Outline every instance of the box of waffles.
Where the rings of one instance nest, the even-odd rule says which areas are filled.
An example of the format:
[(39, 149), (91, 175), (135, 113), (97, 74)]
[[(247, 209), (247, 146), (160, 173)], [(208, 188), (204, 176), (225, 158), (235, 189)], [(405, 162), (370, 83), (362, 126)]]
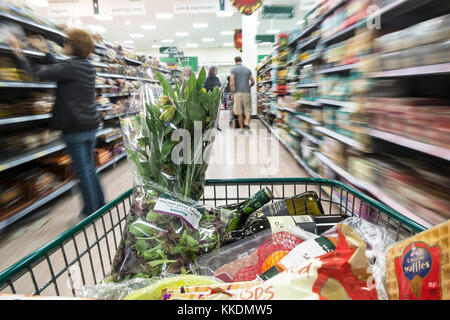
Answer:
[(398, 243), (389, 249), (386, 258), (386, 288), (390, 300), (450, 300), (450, 220), (447, 221), (430, 229), (413, 236)]

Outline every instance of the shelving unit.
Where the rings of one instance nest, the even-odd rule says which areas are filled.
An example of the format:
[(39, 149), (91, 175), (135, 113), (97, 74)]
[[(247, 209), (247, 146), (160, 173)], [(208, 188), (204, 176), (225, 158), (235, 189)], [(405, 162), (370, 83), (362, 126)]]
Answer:
[(15, 117), (5, 118), (0, 118), (0, 126), (2, 125), (6, 125), (18, 123), (28, 122), (33, 121), (37, 121), (51, 118), (53, 116), (50, 114), (40, 114), (38, 115), (16, 116)]
[(351, 147), (363, 152), (368, 152), (365, 145), (351, 138), (339, 133), (324, 127), (315, 127), (315, 131), (320, 133), (337, 140)]

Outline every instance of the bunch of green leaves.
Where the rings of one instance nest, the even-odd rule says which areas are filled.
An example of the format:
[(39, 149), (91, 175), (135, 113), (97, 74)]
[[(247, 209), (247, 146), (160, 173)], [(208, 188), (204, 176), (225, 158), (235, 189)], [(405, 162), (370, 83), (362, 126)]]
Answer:
[[(155, 73), (163, 89), (163, 95), (157, 104), (148, 103), (142, 113), (135, 116), (134, 121), (135, 131), (142, 134), (137, 138), (136, 149), (127, 148), (128, 156), (136, 165), (138, 174), (142, 181), (148, 180), (183, 196), (196, 200), (200, 199), (203, 192), (203, 186), (208, 165), (208, 159), (204, 158), (205, 150), (211, 147), (212, 140), (204, 141), (203, 136), (210, 130), (214, 130), (217, 124), (218, 115), (222, 92), (217, 86), (213, 91), (208, 92), (202, 87), (206, 77), (206, 70), (202, 68), (197, 79), (194, 74), (186, 81), (175, 84), (175, 88), (159, 73)], [(172, 141), (172, 133), (178, 129), (183, 129), (190, 134), (191, 140), (189, 150), (183, 149), (182, 154), (185, 160), (181, 163), (174, 163), (172, 157), (173, 148), (184, 141)], [(195, 121), (202, 124), (202, 136), (200, 141), (194, 141), (195, 134), (194, 129)]]

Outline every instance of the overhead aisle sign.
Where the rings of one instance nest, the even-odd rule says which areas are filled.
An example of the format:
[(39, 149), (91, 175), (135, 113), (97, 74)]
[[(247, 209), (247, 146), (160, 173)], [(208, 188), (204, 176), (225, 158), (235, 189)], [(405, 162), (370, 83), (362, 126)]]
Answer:
[(188, 13), (192, 14), (201, 13), (217, 13), (220, 9), (221, 5), (219, 0), (173, 0), (173, 14), (184, 14)]
[(47, 9), (49, 17), (76, 17), (100, 15), (118, 16), (122, 16), (145, 15), (146, 11), (145, 0), (48, 0), (48, 5)]

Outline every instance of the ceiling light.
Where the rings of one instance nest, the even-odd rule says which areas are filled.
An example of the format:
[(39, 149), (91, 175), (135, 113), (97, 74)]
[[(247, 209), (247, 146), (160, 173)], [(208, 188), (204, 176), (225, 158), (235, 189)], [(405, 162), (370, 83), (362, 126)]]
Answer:
[(234, 13), (231, 11), (219, 11), (215, 14), (217, 14), (217, 17), (229, 17), (233, 16)]
[(174, 16), (170, 13), (156, 13), (155, 15), (157, 19), (172, 19), (173, 17)]
[(94, 17), (96, 20), (103, 21), (112, 21), (113, 19), (113, 17), (108, 15), (102, 15), (96, 14), (98, 15), (94, 15)]
[(141, 28), (145, 30), (152, 30), (156, 29), (156, 26), (154, 25), (141, 25)]
[(186, 48), (197, 48), (199, 45), (196, 43), (188, 43), (187, 45), (186, 43)]
[(125, 25), (130, 25), (131, 23), (128, 19), (126, 22), (125, 20)]
[(189, 34), (190, 33), (184, 32), (177, 32), (174, 34), (178, 37), (187, 37)]
[(172, 43), (175, 41), (172, 39), (163, 39), (165, 40), (161, 40), (161, 42), (166, 43)]
[(234, 45), (234, 43), (232, 42), (228, 42), (230, 43), (224, 43), (224, 47), (233, 47)]
[(193, 26), (195, 28), (207, 28), (208, 26), (208, 24), (206, 23), (194, 23)]
[(202, 41), (205, 42), (213, 42), (214, 40), (214, 38), (203, 38)]
[(48, 5), (48, 1), (46, 0), (27, 0), (28, 3), (33, 6), (38, 7), (47, 7)]
[(145, 36), (142, 34), (136, 33), (132, 33), (131, 32), (130, 37), (135, 38), (142, 38)]
[(125, 40), (124, 43), (127, 44), (132, 44), (135, 42), (132, 40)]
[(96, 33), (103, 34), (107, 31), (106, 30), (103, 26), (99, 25), (87, 25), (86, 28), (90, 30), (90, 31)]
[(260, 46), (272, 46), (273, 43), (271, 42), (262, 42), (257, 44)]
[(226, 36), (227, 35), (232, 35), (235, 33), (232, 31), (222, 31), (221, 34), (222, 35)]
[(274, 30), (270, 29), (272, 30), (267, 30), (267, 32), (265, 33), (270, 34), (277, 34), (281, 31), (279, 30)]
[(297, 25), (303, 24), (305, 21), (306, 20), (301, 20), (297, 22)]
[(155, 49), (161, 48), (161, 45), (152, 45), (152, 48)]

